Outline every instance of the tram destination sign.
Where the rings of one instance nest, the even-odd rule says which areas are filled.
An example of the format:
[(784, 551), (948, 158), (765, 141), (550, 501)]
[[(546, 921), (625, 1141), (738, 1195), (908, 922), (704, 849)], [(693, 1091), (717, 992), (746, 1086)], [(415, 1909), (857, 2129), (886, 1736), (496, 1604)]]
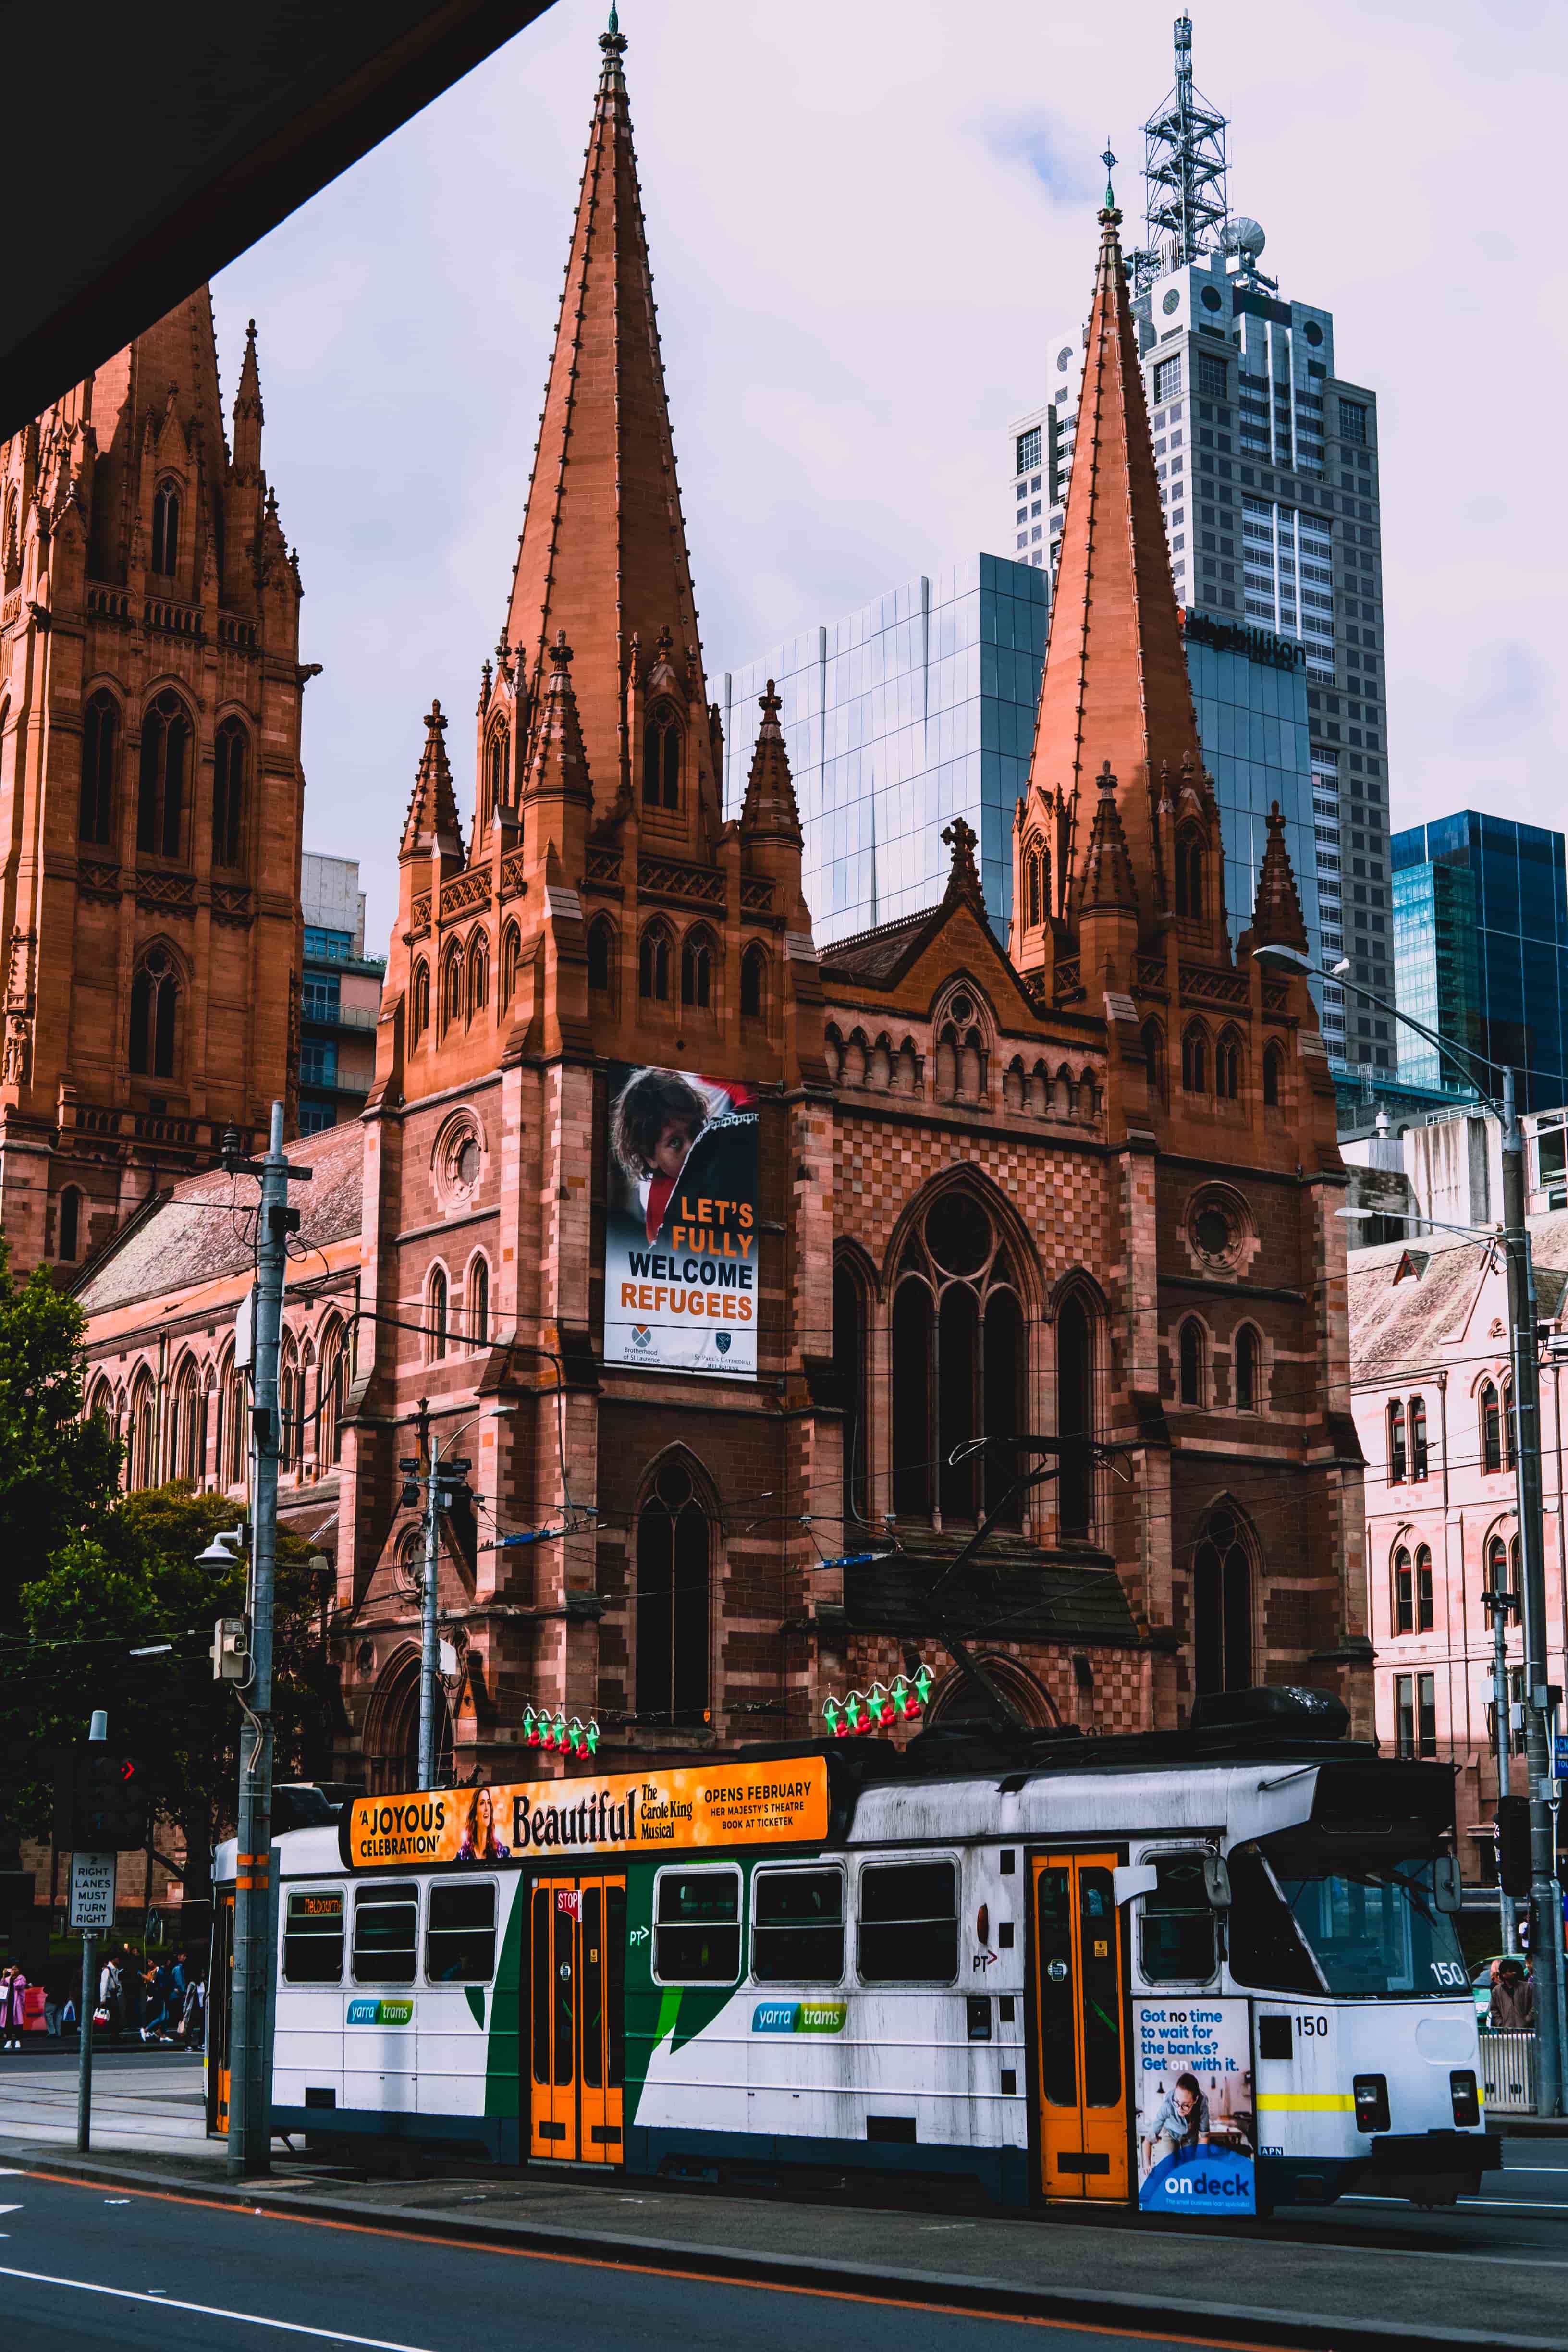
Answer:
[(355, 1800), (347, 1828), (348, 1862), (353, 1867), (516, 1861), (545, 1855), (657, 1853), (668, 1850), (823, 1841), (828, 1827), (826, 1761), (818, 1757), (764, 1763), (713, 1764), (595, 1779), (544, 1780)]

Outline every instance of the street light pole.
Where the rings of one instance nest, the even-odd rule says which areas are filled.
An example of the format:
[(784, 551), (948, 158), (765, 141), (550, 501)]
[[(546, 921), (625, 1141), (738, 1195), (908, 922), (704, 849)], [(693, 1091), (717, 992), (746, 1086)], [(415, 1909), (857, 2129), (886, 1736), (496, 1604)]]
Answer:
[[(1516, 1506), (1521, 1551), (1520, 1595), (1524, 1632), (1526, 1762), (1531, 1860), (1531, 1916), (1532, 1961), (1536, 1972), (1537, 2113), (1552, 2116), (1563, 2111), (1563, 2054), (1568, 2046), (1568, 1984), (1565, 1980), (1562, 1897), (1555, 1869), (1555, 1801), (1551, 1729), (1556, 1702), (1547, 1682), (1548, 1664), (1536, 1294), (1526, 1211), (1523, 1135), (1517, 1110), (1515, 1072), (1504, 1067), (1500, 1105), (1476, 1078), (1477, 1068), (1500, 1069), (1409, 1015), (1336, 967), (1331, 976), (1352, 992), (1421, 1036), (1468, 1076), (1483, 1104), (1502, 1124), (1503, 1245), (1508, 1283), (1513, 1395)], [(1294, 971), (1314, 972), (1310, 960), (1292, 950), (1270, 947), (1259, 951), (1260, 961)]]
[[(427, 1398), (418, 1400), (418, 1439), (421, 1455), (403, 1461), (405, 1506), (418, 1499), (420, 1483), (424, 1485), (421, 1673), (417, 1752), (418, 1785), (423, 1790), (434, 1789), (438, 1763), (439, 1614), (438, 1604), (439, 1525), (442, 1513), (451, 1509), (466, 1489), (466, 1478), (473, 1465), (467, 1459), (454, 1459), (450, 1452), (458, 1438), (485, 1417), (482, 1412), (472, 1416), (447, 1439), (447, 1455), (443, 1462), (439, 1442), (433, 1434)], [(502, 1405), (496, 1417), (511, 1410)]]

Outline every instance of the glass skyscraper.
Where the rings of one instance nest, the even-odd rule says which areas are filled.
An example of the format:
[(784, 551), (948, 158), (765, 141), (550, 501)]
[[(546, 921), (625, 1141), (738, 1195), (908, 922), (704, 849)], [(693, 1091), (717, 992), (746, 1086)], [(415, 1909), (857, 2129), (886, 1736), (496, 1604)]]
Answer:
[[(1563, 835), (1479, 812), (1467, 811), (1395, 834), (1392, 842), (1394, 934), (1400, 1009), (1493, 1062), (1521, 1071), (1521, 1108), (1539, 1110), (1568, 1102), (1568, 877)], [(1454, 1067), (1407, 1032), (1401, 1045), (1401, 1075), (1428, 1085), (1455, 1083)]]
[(937, 902), (945, 887), (951, 860), (940, 835), (953, 815), (963, 815), (977, 834), (979, 866), (993, 926), (1005, 941), (1011, 908), (1013, 815), (1026, 781), (1046, 641), (1048, 589), (1045, 576), (1025, 565), (981, 553), (889, 593), (837, 621), (814, 627), (723, 679), (726, 811), (740, 813), (756, 732), (756, 699), (774, 678), (805, 834), (805, 890), (819, 942), (847, 937)]
[[(1047, 575), (1027, 563), (981, 554), (791, 640), (770, 656), (724, 677), (725, 808), (732, 815), (741, 808), (755, 734), (755, 698), (774, 677), (805, 833), (805, 889), (817, 939), (825, 944), (936, 903), (944, 890), (951, 864), (940, 833), (955, 814), (973, 824), (991, 923), (1005, 942), (1011, 908), (1013, 809), (1026, 784), (1047, 635)], [(1250, 920), (1271, 803), (1280, 803), (1315, 962), (1320, 953), (1319, 894), (1313, 862), (1311, 740), (1300, 647), (1268, 629), (1189, 615), (1187, 655), (1205, 757), (1215, 780), (1226, 859), (1226, 895), (1233, 939)]]

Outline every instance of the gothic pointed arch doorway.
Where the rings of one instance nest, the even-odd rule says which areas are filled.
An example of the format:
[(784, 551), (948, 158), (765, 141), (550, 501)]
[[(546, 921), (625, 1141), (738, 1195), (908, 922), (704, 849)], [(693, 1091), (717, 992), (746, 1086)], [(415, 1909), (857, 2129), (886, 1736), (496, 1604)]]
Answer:
[[(395, 1653), (377, 1680), (366, 1718), (364, 1746), (371, 1793), (379, 1795), (414, 1790), (421, 1785), (419, 1770), (420, 1653), (411, 1643)], [(437, 1787), (450, 1785), (453, 1773), (453, 1726), (446, 1692), (437, 1684), (437, 1767), (433, 1780)]]

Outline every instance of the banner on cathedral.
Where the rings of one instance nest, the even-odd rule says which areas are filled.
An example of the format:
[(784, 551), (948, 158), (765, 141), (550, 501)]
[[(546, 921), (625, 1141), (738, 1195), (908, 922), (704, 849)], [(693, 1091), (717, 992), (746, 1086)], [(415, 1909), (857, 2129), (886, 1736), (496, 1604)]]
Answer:
[(612, 1064), (610, 1072), (604, 1343), (605, 1363), (749, 1381), (756, 1377), (758, 1118), (755, 1091), (748, 1084), (656, 1066)]

